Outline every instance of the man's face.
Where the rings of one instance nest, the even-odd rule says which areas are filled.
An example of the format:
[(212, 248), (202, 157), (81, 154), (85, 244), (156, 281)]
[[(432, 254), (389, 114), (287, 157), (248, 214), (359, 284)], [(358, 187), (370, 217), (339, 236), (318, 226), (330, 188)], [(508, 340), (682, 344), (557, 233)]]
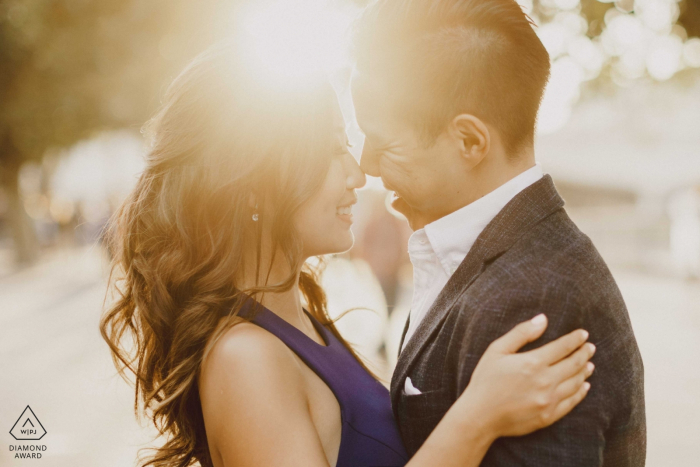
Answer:
[(405, 215), (412, 229), (416, 230), (450, 212), (447, 207), (450, 203), (450, 193), (458, 179), (459, 166), (454, 166), (458, 159), (458, 148), (453, 139), (443, 133), (427, 148), (418, 131), (406, 122), (398, 118), (394, 109), (392, 98), (377, 82), (359, 73), (353, 78), (352, 89), (358, 124), (366, 136), (360, 166), (366, 174), (381, 178), (385, 187), (395, 192), (395, 198), (392, 203), (393, 208)]

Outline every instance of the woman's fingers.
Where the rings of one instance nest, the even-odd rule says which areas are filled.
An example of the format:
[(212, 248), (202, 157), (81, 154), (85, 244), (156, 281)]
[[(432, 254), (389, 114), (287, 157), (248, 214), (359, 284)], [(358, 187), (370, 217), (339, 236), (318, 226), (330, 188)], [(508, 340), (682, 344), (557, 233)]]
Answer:
[(590, 383), (584, 382), (576, 391), (573, 395), (565, 399), (559, 403), (552, 414), (552, 423), (559, 420), (567, 414), (586, 397), (590, 388)]
[(580, 347), (571, 355), (551, 366), (552, 371), (551, 376), (557, 381), (562, 381), (567, 379), (576, 374), (584, 368), (595, 353), (595, 345), (591, 343), (586, 343)]
[(588, 339), (588, 332), (582, 329), (578, 329), (567, 334), (534, 350), (527, 352), (538, 359), (538, 361), (545, 365), (553, 365), (566, 357), (580, 347)]
[(556, 387), (555, 394), (556, 400), (564, 400), (576, 394), (585, 381), (594, 371), (594, 366), (592, 363), (588, 362), (584, 367)]
[(540, 314), (529, 320), (521, 323), (517, 325), (510, 331), (493, 342), (490, 347), (502, 354), (515, 353), (522, 347), (528, 343), (533, 341), (540, 337), (544, 332), (547, 326), (547, 319), (544, 314)]

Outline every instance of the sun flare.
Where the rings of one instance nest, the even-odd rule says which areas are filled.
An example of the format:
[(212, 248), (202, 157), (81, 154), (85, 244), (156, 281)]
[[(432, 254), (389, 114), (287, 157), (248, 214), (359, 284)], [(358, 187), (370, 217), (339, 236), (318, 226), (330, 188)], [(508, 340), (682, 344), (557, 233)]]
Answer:
[(242, 32), (243, 48), (251, 64), (264, 75), (260, 79), (272, 79), (279, 83), (294, 84), (314, 73), (337, 70), (350, 63), (348, 49), (347, 31), (358, 10), (353, 4), (329, 0), (270, 0), (256, 3), (243, 16), (241, 27)]

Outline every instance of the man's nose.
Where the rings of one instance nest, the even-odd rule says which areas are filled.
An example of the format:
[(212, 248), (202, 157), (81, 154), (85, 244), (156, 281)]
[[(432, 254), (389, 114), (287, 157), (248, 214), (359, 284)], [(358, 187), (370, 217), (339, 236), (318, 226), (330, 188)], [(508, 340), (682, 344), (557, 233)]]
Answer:
[(361, 156), (360, 161), (360, 167), (365, 174), (376, 177), (380, 177), (379, 162), (379, 158), (375, 151), (371, 150), (366, 142), (365, 142)]
[(348, 171), (347, 184), (347, 189), (358, 189), (363, 187), (366, 183), (366, 178), (365, 174), (361, 169), (354, 158), (352, 158), (352, 163)]

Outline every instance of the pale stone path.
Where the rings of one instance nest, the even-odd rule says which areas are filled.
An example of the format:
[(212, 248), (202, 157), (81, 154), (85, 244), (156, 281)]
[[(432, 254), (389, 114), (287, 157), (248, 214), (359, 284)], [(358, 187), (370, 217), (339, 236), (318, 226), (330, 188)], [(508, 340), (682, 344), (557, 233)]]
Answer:
[[(102, 252), (96, 247), (54, 252), (39, 265), (19, 273), (0, 275), (0, 434), (0, 465), (10, 467), (30, 465), (60, 467), (96, 467), (133, 466), (139, 448), (147, 446), (154, 430), (139, 426), (132, 415), (133, 395), (129, 386), (117, 377), (106, 346), (97, 330), (106, 279), (106, 262)], [(689, 467), (697, 465), (700, 451), (700, 284), (619, 271), (615, 273), (628, 305), (645, 364), (648, 429), (648, 467)], [(43, 460), (14, 460), (8, 445), (19, 444), (8, 432), (26, 405), (30, 405), (48, 433), (38, 443), (47, 445)]]
[[(0, 448), (0, 466), (44, 465), (54, 467), (69, 467), (134, 466), (137, 449), (149, 441), (151, 431), (140, 427), (136, 422), (131, 409), (133, 398), (131, 389), (116, 374), (106, 345), (99, 334), (98, 323), (106, 282), (106, 260), (98, 247), (53, 253), (38, 266), (0, 279), (0, 387), (3, 392), (0, 401), (0, 425), (2, 429)], [(9, 444), (19, 444), (8, 432), (26, 405), (30, 405), (48, 433), (36, 444), (44, 444), (48, 447), (41, 460), (15, 459), (9, 449)]]

